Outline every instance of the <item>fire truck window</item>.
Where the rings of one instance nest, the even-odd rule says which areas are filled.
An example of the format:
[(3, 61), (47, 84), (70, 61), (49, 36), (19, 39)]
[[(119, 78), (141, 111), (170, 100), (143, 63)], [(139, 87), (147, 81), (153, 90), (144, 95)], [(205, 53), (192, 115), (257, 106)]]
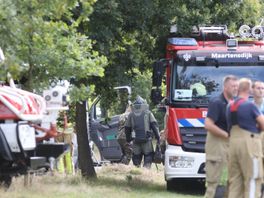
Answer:
[(198, 97), (210, 95), (212, 93), (219, 90), (220, 88), (221, 83), (215, 78), (216, 76), (212, 74), (214, 72), (211, 72), (211, 68), (207, 67), (201, 68), (203, 67), (178, 67), (178, 75), (179, 77), (177, 83), (177, 88), (182, 89), (191, 89), (193, 92), (193, 97)]
[(199, 98), (209, 98), (217, 95), (221, 93), (223, 85), (222, 83), (223, 79), (226, 75), (234, 75), (238, 77), (238, 78), (245, 77), (249, 78), (254, 81), (257, 80), (264, 81), (264, 71), (263, 66), (252, 66), (248, 65), (244, 66), (234, 66), (236, 65), (228, 66), (223, 66), (215, 67), (214, 65), (210, 66), (186, 66), (178, 65), (176, 66), (172, 77), (173, 79), (173, 88), (171, 96), (174, 98), (175, 90), (181, 89), (188, 90), (186, 89), (192, 90), (192, 99)]

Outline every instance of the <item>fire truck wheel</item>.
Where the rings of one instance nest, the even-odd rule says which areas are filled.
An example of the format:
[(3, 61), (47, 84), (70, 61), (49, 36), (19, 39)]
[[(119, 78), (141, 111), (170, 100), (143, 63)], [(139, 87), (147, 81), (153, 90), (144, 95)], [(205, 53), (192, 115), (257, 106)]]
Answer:
[(0, 176), (0, 187), (7, 188), (9, 188), (12, 182), (12, 177), (8, 175), (4, 175)]
[(183, 191), (185, 190), (187, 185), (189, 184), (189, 180), (182, 179), (178, 179), (174, 178), (175, 179), (169, 180), (167, 182), (167, 190), (170, 191)]
[(167, 182), (167, 190), (170, 191), (174, 191), (175, 189), (175, 181), (173, 180), (169, 180), (165, 181)]

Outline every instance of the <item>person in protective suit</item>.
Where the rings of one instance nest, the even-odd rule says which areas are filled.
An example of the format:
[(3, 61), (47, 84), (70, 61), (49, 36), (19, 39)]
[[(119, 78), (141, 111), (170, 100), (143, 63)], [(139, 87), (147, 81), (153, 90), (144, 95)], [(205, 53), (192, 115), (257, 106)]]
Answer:
[[(138, 95), (136, 99), (132, 105), (132, 110), (128, 117), (125, 127), (125, 130), (127, 142), (131, 142), (133, 139), (133, 152), (132, 161), (135, 166), (140, 167), (143, 156), (144, 156), (144, 160), (143, 167), (150, 168), (153, 160), (153, 149), (152, 140), (153, 132), (157, 140), (158, 145), (160, 140), (159, 134), (159, 130), (157, 122), (154, 116), (150, 110), (148, 104), (144, 99), (139, 96)], [(132, 131), (134, 132), (134, 136), (132, 139)]]

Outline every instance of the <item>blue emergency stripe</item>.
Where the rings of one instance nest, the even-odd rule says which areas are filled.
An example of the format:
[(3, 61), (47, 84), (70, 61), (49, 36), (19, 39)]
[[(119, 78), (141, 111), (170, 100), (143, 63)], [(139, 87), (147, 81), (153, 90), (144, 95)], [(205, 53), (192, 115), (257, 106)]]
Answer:
[(205, 122), (205, 118), (198, 118), (200, 119), (196, 119), (199, 120), (204, 126)]
[(179, 127), (204, 127), (204, 123), (205, 119), (203, 118), (195, 119), (191, 118), (193, 119), (179, 119), (177, 120), (179, 125)]
[(193, 127), (193, 126), (189, 121), (188, 123), (187, 119), (178, 119), (178, 124), (179, 122), (180, 127)]

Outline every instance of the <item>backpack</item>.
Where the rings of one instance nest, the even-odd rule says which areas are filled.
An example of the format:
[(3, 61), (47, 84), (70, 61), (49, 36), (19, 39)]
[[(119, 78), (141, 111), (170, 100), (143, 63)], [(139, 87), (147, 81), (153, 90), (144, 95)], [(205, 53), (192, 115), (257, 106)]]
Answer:
[(131, 118), (132, 128), (135, 133), (135, 137), (134, 139), (136, 143), (145, 143), (150, 140), (152, 139), (152, 133), (150, 127), (150, 111), (146, 110), (145, 111), (137, 112), (132, 112), (131, 114)]

